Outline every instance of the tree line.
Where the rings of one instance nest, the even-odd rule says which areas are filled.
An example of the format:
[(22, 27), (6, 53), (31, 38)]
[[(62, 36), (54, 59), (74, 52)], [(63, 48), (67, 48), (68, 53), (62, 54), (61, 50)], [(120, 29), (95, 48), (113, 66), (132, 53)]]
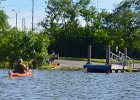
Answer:
[(37, 65), (36, 66), (42, 65), (44, 61), (48, 56), (48, 47), (50, 43), (50, 41), (48, 35), (43, 33), (44, 32), (37, 33), (33, 31), (28, 31), (24, 30), (22, 31), (16, 28), (17, 27), (12, 28), (8, 23), (8, 17), (4, 11), (2, 10), (0, 10), (0, 67), (15, 67), (14, 65), (19, 58), (21, 58), (25, 60), (26, 61), (35, 61)]
[(110, 44), (114, 52), (117, 45), (122, 52), (124, 48), (128, 48), (128, 55), (134, 58), (140, 57), (140, 4), (140, 0), (124, 0), (119, 4), (115, 8), (112, 12), (109, 12), (104, 9), (98, 11), (92, 4), (91, 6), (90, 0), (49, 0), (46, 2), (46, 6), (45, 10), (46, 16), (40, 23), (44, 29), (43, 31), (38, 34), (34, 32), (30, 31), (29, 32), (25, 31), (21, 31), (15, 28), (10, 28), (7, 21), (7, 16), (3, 10), (0, 10), (0, 56), (1, 61), (6, 60), (12, 61), (18, 58), (15, 57), (22, 57), (26, 59), (31, 59), (29, 58), (37, 57), (43, 60), (46, 56), (46, 52), (50, 52), (54, 51), (62, 56), (71, 57), (87, 57), (87, 47), (89, 44), (92, 45), (92, 57), (105, 58), (105, 51), (106, 45)]
[(140, 0), (125, 0), (118, 4), (115, 9), (111, 12), (109, 12), (103, 9), (99, 11), (94, 6), (90, 5), (90, 0), (76, 0), (78, 1), (72, 0), (48, 0), (45, 11), (46, 13), (46, 17), (41, 23), (45, 30), (45, 33), (49, 35), (51, 40), (51, 42), (49, 48), (50, 51), (55, 50), (53, 51), (59, 52), (61, 56), (85, 57), (86, 57), (87, 53), (87, 45), (90, 44), (92, 45), (92, 49), (93, 57), (97, 57), (104, 58), (105, 56), (105, 49), (106, 45), (110, 44), (112, 46), (112, 50), (116, 51), (114, 50), (117, 45), (122, 52), (124, 48), (128, 48), (128, 52), (130, 56), (134, 58), (136, 57), (140, 57), (140, 53), (139, 55), (140, 49)]

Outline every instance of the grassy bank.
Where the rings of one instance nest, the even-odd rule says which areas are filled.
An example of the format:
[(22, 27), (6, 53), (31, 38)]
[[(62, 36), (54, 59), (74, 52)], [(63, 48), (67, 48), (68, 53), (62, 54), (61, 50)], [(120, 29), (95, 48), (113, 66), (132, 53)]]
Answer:
[[(45, 61), (44, 64), (36, 69), (42, 70), (49, 69), (53, 69), (58, 65), (54, 64), (47, 64)], [(68, 60), (83, 61), (87, 61), (87, 58), (81, 58), (67, 57), (59, 57), (59, 59)], [(14, 68), (17, 63), (16, 61), (13, 66), (8, 65), (11, 63), (7, 62), (0, 62), (0, 68)], [(91, 61), (95, 63), (104, 63), (105, 65), (106, 59), (102, 59), (92, 58)], [(82, 70), (80, 68), (76, 68), (70, 67), (60, 66), (59, 69), (66, 70)], [(32, 65), (31, 61), (24, 61), (23, 63), (27, 66), (31, 66)], [(134, 60), (134, 63), (140, 63), (140, 60)]]
[[(87, 61), (87, 58), (81, 58), (69, 57), (58, 57), (61, 59), (66, 60), (70, 60), (83, 61)], [(91, 58), (91, 61), (97, 63), (105, 63), (106, 61), (106, 59), (95, 58)], [(134, 63), (140, 63), (140, 60), (134, 60)]]
[(134, 60), (134, 63), (140, 63), (140, 60)]
[[(80, 58), (68, 57), (59, 57), (59, 59), (67, 60), (71, 60), (82, 61), (87, 61), (87, 58)], [(92, 58), (91, 61), (97, 63), (105, 63), (106, 61), (106, 59), (104, 59)]]

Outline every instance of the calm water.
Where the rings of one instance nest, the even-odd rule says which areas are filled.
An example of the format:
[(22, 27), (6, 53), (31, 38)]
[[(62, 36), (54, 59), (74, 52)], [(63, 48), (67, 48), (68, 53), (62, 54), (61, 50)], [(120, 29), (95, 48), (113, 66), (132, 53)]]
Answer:
[(9, 70), (0, 70), (0, 100), (140, 100), (140, 73), (113, 73), (109, 74), (97, 73), (87, 73), (84, 71), (64, 71), (56, 70), (46, 71), (42, 71), (34, 70), (33, 72), (33, 76), (29, 77), (21, 77), (13, 78), (11, 79), (7, 77), (7, 74)]

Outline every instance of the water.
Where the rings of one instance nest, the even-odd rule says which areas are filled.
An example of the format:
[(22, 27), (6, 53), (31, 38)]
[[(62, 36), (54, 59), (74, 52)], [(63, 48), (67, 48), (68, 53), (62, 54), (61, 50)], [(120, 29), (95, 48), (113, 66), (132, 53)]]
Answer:
[(34, 70), (33, 72), (33, 76), (28, 77), (24, 77), (8, 78), (7, 75), (9, 74), (7, 74), (9, 70), (2, 70), (1, 68), (0, 73), (0, 100), (140, 100), (140, 73), (113, 73), (109, 74), (101, 73), (87, 73), (84, 71), (70, 71), (52, 70), (44, 71)]

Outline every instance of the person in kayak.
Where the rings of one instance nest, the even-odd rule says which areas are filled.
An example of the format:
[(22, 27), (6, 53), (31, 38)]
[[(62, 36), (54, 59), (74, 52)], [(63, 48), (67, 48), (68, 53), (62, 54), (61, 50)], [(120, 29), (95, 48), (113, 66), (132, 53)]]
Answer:
[(25, 73), (27, 70), (28, 72), (28, 70), (24, 64), (22, 63), (23, 61), (24, 60), (20, 59), (19, 58), (18, 63), (16, 66), (14, 71), (12, 72), (15, 73)]

